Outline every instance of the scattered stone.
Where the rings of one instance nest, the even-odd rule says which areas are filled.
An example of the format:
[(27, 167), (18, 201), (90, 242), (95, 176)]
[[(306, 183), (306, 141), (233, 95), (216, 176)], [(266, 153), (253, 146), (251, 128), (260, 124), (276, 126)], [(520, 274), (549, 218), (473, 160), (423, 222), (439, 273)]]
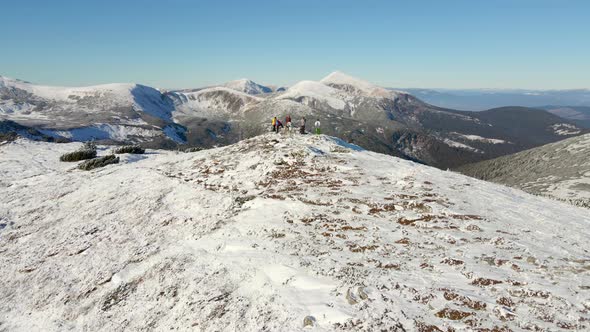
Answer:
[(346, 299), (350, 305), (354, 305), (358, 303), (359, 301), (356, 295), (350, 290), (352, 289), (348, 289), (346, 295)]
[(359, 297), (363, 300), (368, 300), (369, 296), (368, 295), (365, 287), (360, 286), (359, 288), (358, 286), (358, 291)]
[(303, 327), (312, 326), (312, 327), (316, 325), (316, 321), (315, 317), (311, 316), (306, 316), (303, 321)]

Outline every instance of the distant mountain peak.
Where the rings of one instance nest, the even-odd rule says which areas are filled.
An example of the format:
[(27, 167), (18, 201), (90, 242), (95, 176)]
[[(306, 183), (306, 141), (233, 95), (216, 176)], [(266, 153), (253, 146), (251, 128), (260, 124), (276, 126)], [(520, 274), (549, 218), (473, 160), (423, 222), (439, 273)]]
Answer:
[(365, 95), (377, 97), (388, 97), (395, 96), (395, 93), (364, 80), (351, 76), (340, 71), (334, 71), (320, 81), (321, 83), (349, 92), (349, 93)]
[(242, 92), (252, 95), (267, 93), (274, 92), (271, 88), (259, 84), (251, 80), (246, 78), (235, 80), (224, 83), (222, 86)]
[(16, 83), (31, 84), (30, 82), (18, 79), (0, 75), (0, 84), (4, 85), (8, 83), (8, 84), (12, 83)]
[(321, 81), (362, 81), (361, 79), (354, 77), (343, 72), (338, 70), (331, 73), (322, 79)]

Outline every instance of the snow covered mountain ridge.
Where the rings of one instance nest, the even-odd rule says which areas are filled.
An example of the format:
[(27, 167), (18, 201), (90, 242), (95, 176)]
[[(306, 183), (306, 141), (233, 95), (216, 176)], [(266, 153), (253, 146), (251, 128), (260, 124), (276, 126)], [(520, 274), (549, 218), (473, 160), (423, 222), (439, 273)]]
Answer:
[[(586, 243), (590, 235), (590, 218), (586, 210), (453, 173), (365, 150), (332, 137), (266, 134), (221, 148), (192, 153), (152, 150), (141, 156), (124, 156), (121, 163), (85, 173), (57, 160), (60, 154), (76, 149), (80, 143), (56, 144), (20, 140), (0, 146), (0, 189), (4, 200), (0, 206), (0, 269), (3, 273), (0, 301), (0, 328), (12, 331), (39, 330), (155, 330), (328, 331), (351, 330), (365, 331), (552, 330), (587, 330), (590, 326), (590, 255)], [(102, 146), (98, 155), (108, 154), (109, 147)]]
[(59, 140), (81, 141), (94, 139), (106, 144), (142, 144), (149, 147), (182, 148), (195, 146), (208, 147), (225, 145), (268, 132), (271, 118), (285, 119), (288, 115), (298, 123), (304, 118), (321, 121), (323, 133), (335, 136), (377, 152), (382, 152), (446, 169), (512, 153), (588, 132), (573, 123), (543, 111), (532, 111), (521, 108), (498, 109), (481, 112), (461, 112), (430, 105), (407, 93), (389, 90), (337, 71), (318, 81), (301, 81), (286, 89), (271, 89), (247, 79), (238, 80), (206, 88), (171, 91), (165, 91), (137, 84), (115, 84), (73, 88), (40, 86), (15, 80), (2, 79), (0, 87), (0, 121), (8, 120)]
[(155, 140), (171, 140), (182, 143), (184, 129), (174, 123), (172, 117), (174, 110), (174, 104), (162, 95), (161, 91), (144, 85), (129, 83), (119, 83), (82, 87), (61, 87), (37, 85), (22, 81), (1, 77), (0, 82), (0, 119), (6, 119), (33, 126), (48, 135), (84, 141), (91, 139), (136, 142)]
[(249, 94), (253, 95), (273, 92), (273, 90), (269, 87), (258, 84), (248, 79), (239, 79), (241, 80), (236, 80), (228, 82), (223, 84), (223, 86), (239, 91)]

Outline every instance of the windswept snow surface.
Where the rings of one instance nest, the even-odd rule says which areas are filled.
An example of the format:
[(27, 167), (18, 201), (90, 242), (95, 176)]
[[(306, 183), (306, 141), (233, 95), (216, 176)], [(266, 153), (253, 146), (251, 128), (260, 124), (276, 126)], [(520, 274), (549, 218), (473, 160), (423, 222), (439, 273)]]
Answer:
[[(534, 330), (587, 330), (590, 326), (590, 256), (586, 239), (590, 238), (590, 217), (586, 210), (519, 191), (364, 150), (330, 137), (265, 135), (226, 147), (193, 153), (151, 151), (141, 156), (123, 156), (122, 163), (87, 172), (75, 169), (74, 164), (58, 162), (59, 154), (79, 148), (80, 144), (53, 144), (20, 140), (0, 147), (0, 272), (0, 329), (9, 331), (118, 330), (284, 331), (381, 330), (393, 331)], [(304, 320), (316, 324), (304, 329)], [(101, 147), (99, 155), (107, 153), (108, 147)]]

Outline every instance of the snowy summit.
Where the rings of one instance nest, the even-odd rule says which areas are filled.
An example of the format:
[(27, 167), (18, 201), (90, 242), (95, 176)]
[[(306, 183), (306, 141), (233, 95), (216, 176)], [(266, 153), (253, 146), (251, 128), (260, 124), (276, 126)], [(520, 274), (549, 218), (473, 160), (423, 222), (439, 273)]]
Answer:
[(273, 91), (271, 88), (258, 84), (248, 79), (240, 79), (225, 83), (223, 86), (232, 89), (248, 94), (253, 95), (267, 93), (269, 93)]
[(336, 71), (323, 78), (320, 82), (324, 84), (343, 89), (350, 93), (374, 97), (391, 97), (395, 96), (395, 93), (384, 88), (378, 86), (371, 83), (348, 75), (339, 71)]
[[(0, 270), (3, 274), (0, 289), (0, 330), (15, 331), (111, 330), (290, 331), (378, 330), (395, 331), (497, 331), (590, 329), (590, 257), (586, 240), (590, 237), (590, 217), (586, 210), (512, 189), (361, 149), (330, 136), (287, 136), (268, 134), (225, 147), (192, 153), (152, 150), (146, 155), (122, 157), (121, 163), (90, 171), (79, 171), (71, 164), (58, 162), (60, 154), (77, 149), (80, 143), (53, 144), (20, 140), (0, 146)], [(99, 155), (107, 154), (109, 147), (99, 147)]]

